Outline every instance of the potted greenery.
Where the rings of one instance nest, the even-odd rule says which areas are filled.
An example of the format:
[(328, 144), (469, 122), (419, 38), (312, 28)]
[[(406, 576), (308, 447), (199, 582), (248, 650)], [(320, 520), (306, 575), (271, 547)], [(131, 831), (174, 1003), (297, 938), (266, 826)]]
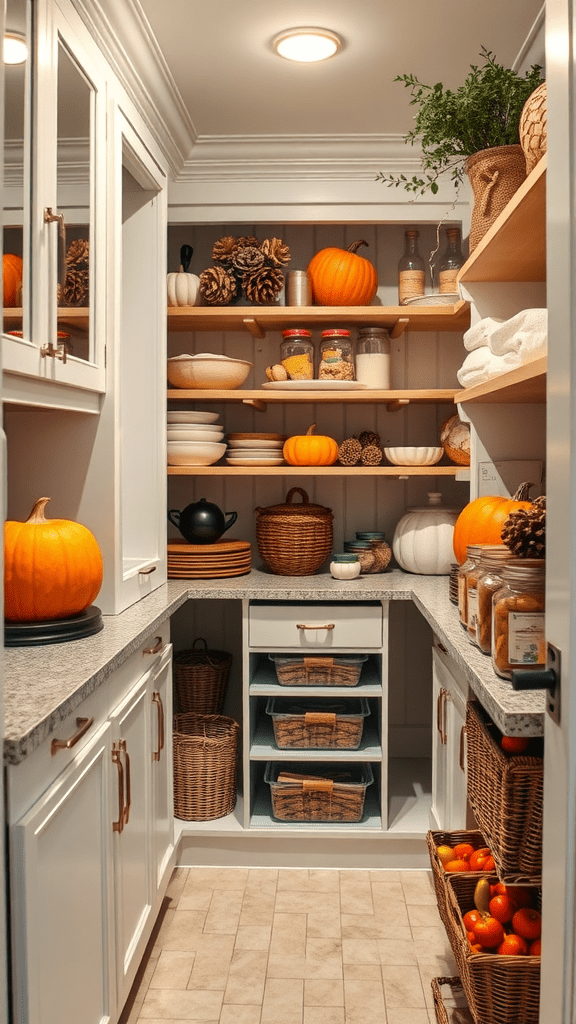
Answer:
[(492, 53), (482, 46), (480, 54), (484, 62), (481, 66), (473, 65), (463, 84), (456, 91), (446, 90), (440, 82), (432, 86), (424, 85), (413, 75), (400, 75), (395, 78), (411, 90), (411, 105), (419, 107), (413, 129), (405, 137), (405, 142), (421, 142), (423, 177), (379, 174), (377, 180), (420, 194), (438, 191), (437, 178), (448, 172), (458, 188), (466, 173), (470, 179), (475, 199), (470, 236), (471, 251), (526, 177), (526, 163), (519, 136), (519, 125), (524, 104), (541, 82), (541, 67), (534, 64), (524, 77), (497, 63)]

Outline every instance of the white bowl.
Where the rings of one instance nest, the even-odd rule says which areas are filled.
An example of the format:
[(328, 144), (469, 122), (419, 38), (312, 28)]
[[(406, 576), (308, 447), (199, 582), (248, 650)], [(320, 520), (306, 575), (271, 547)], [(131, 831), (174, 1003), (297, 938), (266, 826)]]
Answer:
[(195, 355), (184, 354), (168, 359), (168, 381), (175, 388), (222, 389), (235, 389), (244, 383), (253, 364), (247, 360), (233, 359), (225, 356), (208, 353), (202, 353)]
[(169, 410), (167, 413), (167, 423), (186, 423), (198, 425), (208, 426), (216, 422), (220, 414), (216, 412), (209, 412), (190, 410)]
[(206, 466), (216, 463), (222, 456), (227, 448), (225, 443), (220, 444), (211, 442), (175, 441), (167, 441), (167, 460), (169, 465), (181, 466), (186, 465)]
[(221, 441), (224, 435), (222, 430), (200, 430), (193, 427), (186, 428), (182, 424), (180, 429), (176, 429), (169, 427), (167, 431), (167, 441), (178, 441), (217, 442)]
[(400, 466), (423, 466), (434, 465), (441, 459), (443, 452), (442, 447), (392, 447), (383, 449), (387, 458), (392, 464)]

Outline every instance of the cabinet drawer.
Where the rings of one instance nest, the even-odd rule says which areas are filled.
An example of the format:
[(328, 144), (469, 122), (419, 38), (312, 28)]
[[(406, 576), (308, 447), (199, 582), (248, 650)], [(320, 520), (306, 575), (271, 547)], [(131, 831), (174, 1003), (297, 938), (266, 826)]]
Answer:
[(323, 650), (335, 648), (358, 649), (381, 648), (383, 640), (383, 610), (380, 602), (350, 602), (328, 603), (304, 602), (251, 602), (249, 609), (249, 647), (282, 650), (300, 649)]

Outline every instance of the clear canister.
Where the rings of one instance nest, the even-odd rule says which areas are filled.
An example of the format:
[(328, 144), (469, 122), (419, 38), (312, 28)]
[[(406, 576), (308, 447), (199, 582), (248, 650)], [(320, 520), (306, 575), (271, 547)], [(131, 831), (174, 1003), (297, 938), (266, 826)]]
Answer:
[(491, 654), (492, 609), (492, 599), (495, 592), (502, 587), (502, 579), (501, 570), (503, 566), (513, 561), (515, 557), (511, 551), (504, 544), (498, 545), (486, 545), (481, 555), (477, 585), (477, 601), (476, 642), (479, 648), (486, 654)]
[(503, 585), (493, 596), (492, 627), (492, 662), (495, 673), (505, 679), (510, 679), (515, 669), (534, 670), (544, 668), (546, 661), (545, 623), (545, 580), (544, 559), (517, 559), (501, 567)]
[(374, 326), (367, 326), (359, 330), (356, 346), (356, 359), (355, 368), (357, 381), (369, 388), (384, 390), (390, 390), (390, 337), (386, 329)]
[(314, 378), (314, 348), (311, 338), (311, 331), (306, 329), (296, 328), (282, 331), (283, 340), (280, 347), (281, 351), (281, 362), (289, 376), (293, 380), (310, 380)]
[(355, 374), (354, 361), (350, 331), (345, 329), (332, 329), (322, 331), (322, 338), (320, 350), (319, 379), (332, 380), (355, 380)]
[(458, 574), (458, 605), (460, 622), (464, 629), (468, 629), (469, 614), (468, 611), (468, 577), (469, 573), (476, 569), (482, 549), (481, 545), (468, 545), (466, 551), (467, 555), (465, 560), (460, 567)]

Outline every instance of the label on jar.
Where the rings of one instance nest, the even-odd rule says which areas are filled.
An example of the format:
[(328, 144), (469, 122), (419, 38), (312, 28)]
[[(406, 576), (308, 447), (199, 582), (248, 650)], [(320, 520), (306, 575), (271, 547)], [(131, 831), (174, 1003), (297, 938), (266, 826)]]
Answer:
[(458, 292), (457, 283), (458, 268), (440, 271), (439, 276), (439, 294), (454, 293)]
[(399, 273), (399, 304), (405, 304), (407, 299), (424, 295), (425, 275), (423, 270), (406, 270)]
[(478, 619), (478, 592), (476, 586), (472, 586), (468, 582), (467, 597), (467, 625), (469, 631), (475, 633)]
[(508, 617), (508, 660), (511, 665), (538, 664), (546, 664), (544, 613), (539, 612), (514, 612), (510, 611)]

